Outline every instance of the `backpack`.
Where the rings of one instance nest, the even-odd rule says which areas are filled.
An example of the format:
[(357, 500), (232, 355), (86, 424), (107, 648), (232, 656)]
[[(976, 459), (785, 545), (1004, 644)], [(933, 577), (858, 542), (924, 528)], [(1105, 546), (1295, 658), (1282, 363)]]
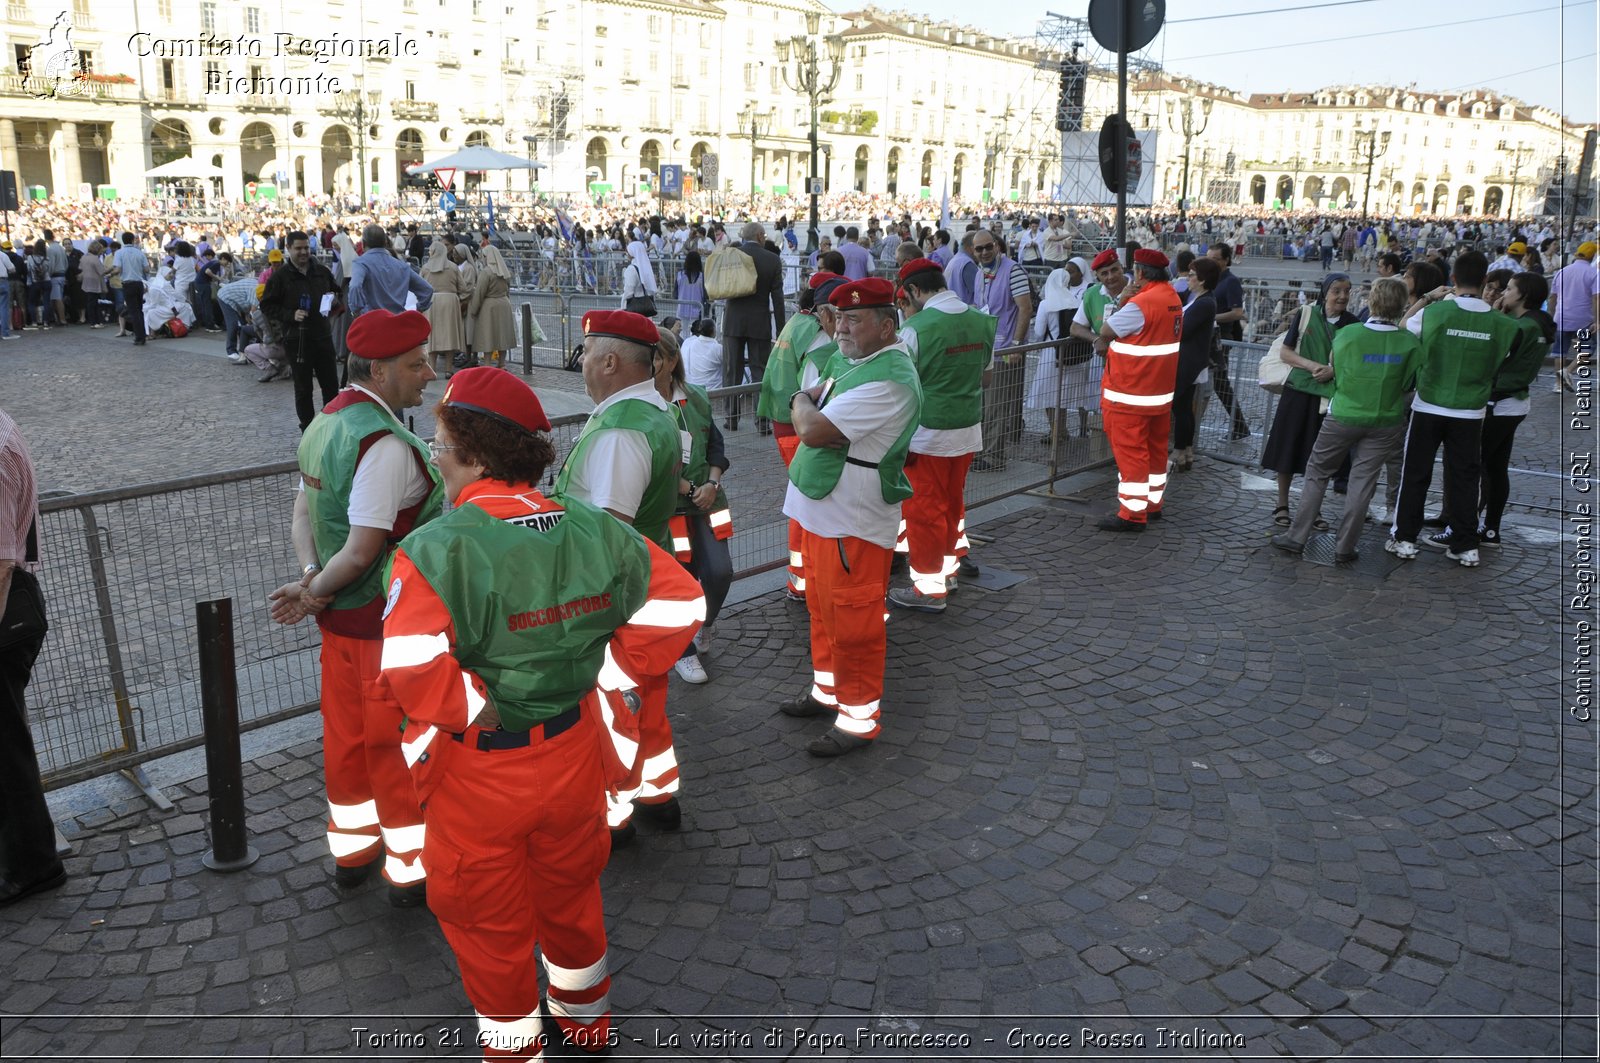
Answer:
[(30, 256), (27, 261), (28, 269), (28, 279), (30, 283), (46, 283), (50, 280), (47, 259)]
[(713, 252), (706, 263), (704, 271), (706, 297), (713, 299), (729, 299), (754, 295), (758, 286), (758, 275), (753, 257), (736, 247), (729, 246)]

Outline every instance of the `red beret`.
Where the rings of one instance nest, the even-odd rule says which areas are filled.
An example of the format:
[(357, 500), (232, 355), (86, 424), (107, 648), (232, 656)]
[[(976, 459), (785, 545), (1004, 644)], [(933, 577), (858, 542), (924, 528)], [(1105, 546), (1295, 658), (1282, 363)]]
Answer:
[(495, 367), (481, 366), (466, 369), (454, 374), (447, 386), (441, 402), (446, 406), (480, 413), (531, 432), (550, 431), (551, 424), (537, 396), (530, 387), (510, 372)]
[(918, 258), (905, 264), (898, 272), (898, 278), (902, 283), (910, 277), (916, 274), (929, 271), (943, 272), (943, 268), (936, 262), (927, 258)]
[(1091, 271), (1097, 271), (1118, 262), (1118, 258), (1115, 250), (1108, 248), (1097, 255), (1091, 262)]
[(840, 278), (839, 274), (826, 270), (820, 270), (811, 274), (808, 280), (808, 288), (812, 290), (816, 290), (829, 280)]
[(1139, 248), (1134, 253), (1134, 263), (1154, 268), (1163, 269), (1169, 267), (1169, 258), (1156, 249)]
[(658, 329), (650, 319), (635, 313), (623, 310), (591, 310), (582, 317), (582, 328), (584, 336), (607, 336), (622, 339), (649, 347), (657, 346), (659, 339)]
[(873, 308), (893, 308), (895, 285), (885, 279), (870, 277), (842, 285), (833, 292), (829, 300), (832, 305), (842, 310)]
[(347, 332), (347, 346), (351, 354), (370, 360), (382, 360), (396, 357), (414, 350), (426, 342), (431, 332), (428, 318), (421, 312), (410, 310), (397, 314), (383, 309), (375, 309), (362, 314), (354, 319)]

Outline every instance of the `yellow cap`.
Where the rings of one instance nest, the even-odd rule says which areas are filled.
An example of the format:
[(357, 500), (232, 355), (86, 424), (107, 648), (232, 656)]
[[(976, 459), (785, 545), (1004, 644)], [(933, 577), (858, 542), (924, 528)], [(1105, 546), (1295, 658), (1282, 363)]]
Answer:
[(1576, 251), (1577, 255), (1584, 258), (1593, 259), (1600, 248), (1595, 241), (1587, 241), (1579, 245)]
[(1508, 253), (1515, 256), (1525, 254), (1527, 250), (1526, 244), (1521, 241), (1515, 241), (1508, 248)]
[(281, 251), (273, 248), (268, 254), (268, 262), (283, 262), (283, 255)]

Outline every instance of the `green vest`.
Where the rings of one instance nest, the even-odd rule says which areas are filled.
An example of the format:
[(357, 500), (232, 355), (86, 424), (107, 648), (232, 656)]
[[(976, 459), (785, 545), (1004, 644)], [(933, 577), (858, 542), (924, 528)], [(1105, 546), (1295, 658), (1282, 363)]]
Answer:
[(1499, 369), (1494, 382), (1493, 395), (1498, 397), (1527, 400), (1529, 386), (1536, 377), (1550, 351), (1551, 339), (1547, 338), (1541, 325), (1530, 312), (1513, 319), (1517, 327), (1517, 339), (1513, 351)]
[[(708, 446), (714, 416), (710, 399), (705, 389), (686, 382), (681, 385), (688, 399), (681, 407), (673, 403), (675, 417), (679, 418), (679, 427), (690, 434), (691, 441), (690, 459), (679, 472), (681, 476), (696, 484), (704, 484), (709, 480)], [(687, 496), (677, 496), (676, 512), (704, 515)], [(726, 494), (719, 484), (713, 510), (727, 508)]]
[(959, 429), (982, 423), (982, 374), (991, 362), (998, 319), (969, 307), (959, 314), (923, 310), (912, 316), (905, 326), (918, 336), (915, 363), (923, 391), (920, 426), (932, 429)]
[[(1312, 305), (1306, 315), (1307, 328), (1298, 338), (1295, 351), (1302, 357), (1322, 365), (1327, 365), (1333, 348), (1335, 332), (1332, 323), (1328, 321), (1320, 306)], [(1294, 367), (1286, 379), (1285, 386), (1304, 393), (1325, 397), (1332, 396), (1334, 389), (1333, 381), (1319, 382), (1304, 368)]]
[(495, 518), (470, 502), (406, 537), (401, 547), (446, 606), (454, 626), (458, 662), (481, 678), (506, 730), (521, 731), (572, 708), (596, 683), (610, 638), (646, 602), (651, 570), (649, 551), (638, 534), (582, 500), (562, 499), (564, 513), (551, 525), (522, 525)]
[(1103, 325), (1105, 312), (1111, 301), (1111, 297), (1101, 284), (1095, 283), (1086, 289), (1081, 303), (1091, 332), (1098, 336)]
[(553, 490), (563, 498), (567, 498), (571, 470), (581, 464), (594, 434), (603, 430), (613, 429), (637, 431), (646, 436), (652, 456), (650, 478), (632, 525), (642, 535), (671, 552), (671, 542), (668, 521), (676, 506), (677, 471), (680, 463), (682, 449), (675, 418), (668, 412), (643, 399), (625, 399), (609, 406), (599, 415), (590, 417), (558, 475)]
[[(319, 564), (324, 565), (343, 548), (350, 535), (349, 504), (358, 462), (365, 449), (383, 435), (394, 434), (415, 452), (432, 485), (411, 526), (419, 526), (440, 516), (444, 493), (437, 469), (430, 463), (426, 444), (375, 401), (362, 399), (319, 414), (305, 431), (297, 453)], [(384, 571), (389, 553), (386, 549), (360, 577), (336, 593), (329, 611), (339, 612), (380, 607), (384, 598)], [(409, 531), (410, 527), (396, 527), (391, 546)], [(330, 627), (339, 631), (338, 621), (328, 617)]]
[(1404, 328), (1380, 331), (1358, 325), (1345, 328), (1335, 335), (1331, 360), (1335, 368), (1330, 413), (1341, 424), (1353, 427), (1393, 427), (1405, 423), (1407, 394), (1413, 385), (1421, 353), (1418, 340)]
[(799, 363), (806, 350), (821, 330), (821, 323), (814, 314), (802, 313), (790, 317), (774, 344), (767, 363), (757, 404), (757, 415), (783, 423), (789, 423), (789, 399), (799, 387)]
[(1418, 375), (1417, 394), (1422, 401), (1444, 409), (1480, 411), (1486, 406), (1497, 371), (1517, 341), (1518, 325), (1513, 319), (1497, 312), (1475, 312), (1462, 309), (1454, 301), (1445, 300), (1422, 310), (1422, 330), (1423, 362)]
[[(897, 383), (911, 390), (917, 399), (918, 415), (912, 417), (876, 467), (879, 474), (882, 499), (891, 505), (911, 496), (913, 490), (903, 472), (910, 441), (919, 424), (922, 393), (916, 369), (904, 348), (894, 346), (862, 361), (852, 362), (841, 353), (833, 356), (824, 372), (823, 379), (829, 387), (825, 402), (864, 384), (881, 381)], [(848, 447), (814, 448), (801, 442), (788, 469), (789, 480), (807, 497), (818, 500), (827, 497), (837, 485), (850, 456)], [(858, 460), (854, 463), (872, 467), (873, 463)]]

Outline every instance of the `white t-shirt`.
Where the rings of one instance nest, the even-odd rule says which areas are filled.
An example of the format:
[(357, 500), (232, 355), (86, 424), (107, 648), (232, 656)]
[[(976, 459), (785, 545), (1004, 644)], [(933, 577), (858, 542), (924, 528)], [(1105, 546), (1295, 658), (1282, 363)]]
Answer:
[[(568, 480), (568, 493), (597, 507), (612, 510), (633, 519), (650, 481), (652, 454), (647, 437), (641, 432), (624, 429), (608, 429), (595, 432), (587, 442), (583, 462), (574, 468)], [(596, 404), (592, 417), (597, 417), (615, 403), (630, 400), (646, 401), (671, 414), (668, 405), (657, 391), (653, 379), (648, 379), (617, 392)]]
[(722, 383), (721, 345), (713, 338), (691, 334), (682, 341), (681, 352), (686, 378), (690, 383), (706, 388), (720, 387)]
[[(815, 366), (810, 358), (802, 358), (800, 364), (800, 378), (799, 382), (801, 390), (808, 390), (821, 381), (821, 370)], [(833, 338), (829, 336), (825, 330), (820, 329), (804, 353), (808, 354), (812, 351), (822, 348), (834, 342)]]
[[(884, 502), (878, 470), (846, 463), (836, 488), (823, 499), (810, 499), (790, 482), (782, 511), (812, 534), (828, 538), (857, 537), (884, 548), (893, 548), (899, 531), (901, 504)], [(886, 380), (861, 385), (825, 401), (822, 413), (850, 442), (850, 456), (869, 462), (880, 461), (916, 413), (916, 396), (908, 389)], [(871, 357), (893, 356), (904, 347), (898, 344), (883, 349)]]
[[(967, 427), (954, 429), (937, 429), (919, 426), (911, 441), (910, 449), (916, 453), (933, 456), (952, 457), (981, 451), (983, 446), (981, 422)], [(923, 309), (948, 314), (960, 314), (969, 308), (957, 295), (947, 289), (930, 296)], [(917, 335), (911, 328), (904, 328), (899, 335), (900, 340), (914, 358), (919, 352)]]
[[(422, 501), (431, 489), (431, 482), (420, 467), (411, 446), (391, 433), (371, 445), (359, 461), (352, 484), (348, 513), (349, 523), (354, 526), (393, 530), (399, 512)], [(366, 394), (387, 411), (393, 413), (380, 396), (358, 384), (351, 387)], [(302, 482), (297, 490), (305, 489)]]

